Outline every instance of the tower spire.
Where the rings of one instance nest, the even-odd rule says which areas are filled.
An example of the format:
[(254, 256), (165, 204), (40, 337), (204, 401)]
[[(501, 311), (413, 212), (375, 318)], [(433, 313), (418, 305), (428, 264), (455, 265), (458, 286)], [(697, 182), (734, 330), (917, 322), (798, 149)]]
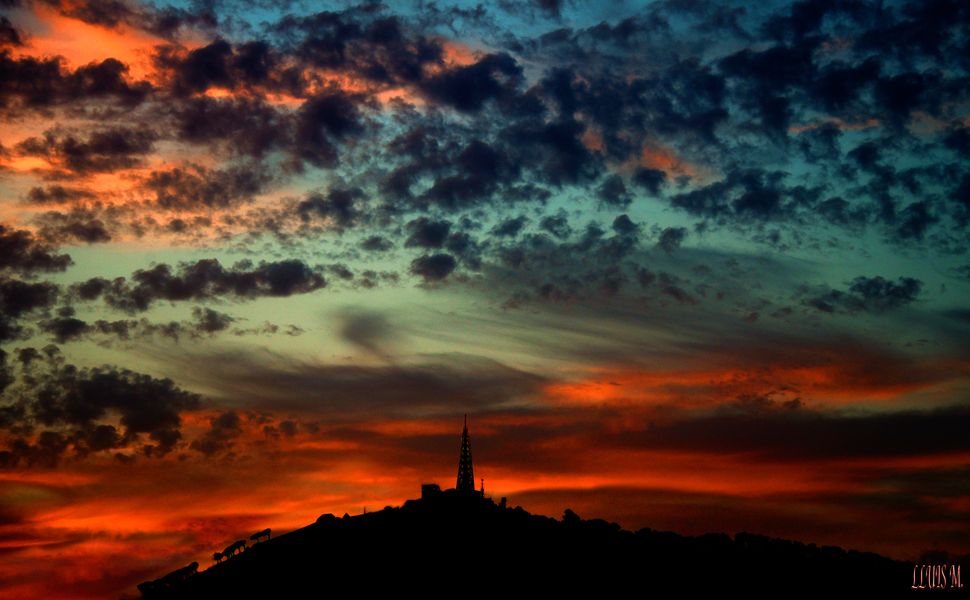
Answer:
[(467, 413), (464, 418), (464, 423), (463, 430), (461, 435), (457, 482), (456, 487), (457, 491), (462, 492), (475, 492), (471, 450), (467, 424)]

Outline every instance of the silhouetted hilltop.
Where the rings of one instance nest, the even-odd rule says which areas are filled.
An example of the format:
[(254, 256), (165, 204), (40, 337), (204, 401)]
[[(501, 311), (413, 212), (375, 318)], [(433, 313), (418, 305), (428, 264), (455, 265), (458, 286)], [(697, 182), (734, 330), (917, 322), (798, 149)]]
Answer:
[(145, 593), (145, 598), (320, 597), (337, 590), (361, 594), (414, 592), (434, 596), (459, 593), (559, 592), (640, 590), (647, 592), (725, 591), (783, 593), (844, 591), (870, 594), (909, 593), (913, 566), (873, 554), (805, 544), (742, 533), (732, 538), (721, 533), (692, 537), (644, 529), (632, 533), (601, 519), (583, 520), (567, 509), (562, 520), (531, 514), (520, 508), (507, 509), (477, 494), (463, 494), (448, 490), (403, 505), (355, 517), (323, 515), (314, 524), (259, 543), (196, 574), (186, 572)]

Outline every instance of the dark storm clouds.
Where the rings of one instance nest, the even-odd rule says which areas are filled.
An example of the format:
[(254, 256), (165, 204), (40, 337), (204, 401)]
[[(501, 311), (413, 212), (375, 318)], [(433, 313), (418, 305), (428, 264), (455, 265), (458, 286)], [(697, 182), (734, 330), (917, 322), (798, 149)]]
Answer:
[[(23, 374), (19, 382), (6, 388), (4, 396), (12, 401), (3, 407), (3, 426), (12, 436), (9, 441), (10, 449), (0, 453), (0, 459), (7, 468), (21, 463), (53, 465), (71, 446), (78, 455), (122, 447), (145, 440), (140, 449), (146, 456), (166, 454), (180, 439), (181, 411), (199, 408), (199, 396), (180, 389), (171, 381), (112, 367), (81, 369), (65, 362), (57, 347), (51, 346), (40, 352), (32, 348), (19, 349), (15, 358), (18, 370)], [(118, 414), (120, 428), (100, 422), (111, 414)], [(34, 443), (27, 436), (37, 433)], [(5, 362), (13, 362), (9, 356), (4, 356)]]
[[(704, 3), (657, 3), (617, 25), (559, 29), (535, 39), (517, 39), (466, 64), (446, 64), (442, 40), (432, 31), (421, 31), (404, 16), (372, 8), (283, 17), (257, 37), (234, 43), (222, 37), (190, 52), (171, 44), (157, 50), (158, 81), (137, 88), (114, 63), (69, 71), (55, 63), (39, 65), (7, 55), (6, 110), (32, 110), (40, 98), (79, 102), (90, 94), (116, 96), (155, 117), (153, 130), (104, 128), (81, 134), (52, 132), (23, 142), (17, 153), (53, 157), (69, 175), (132, 166), (161, 139), (220, 145), (230, 153), (265, 160), (268, 150), (282, 152), (290, 168), (337, 168), (345, 146), (376, 125), (374, 93), (401, 85), (445, 112), (474, 116), (473, 127), (445, 135), (433, 115), (404, 117), (404, 133), (378, 140), (385, 170), (380, 188), (393, 210), (460, 212), (473, 206), (521, 197), (542, 200), (551, 189), (577, 185), (619, 209), (631, 203), (630, 189), (657, 194), (671, 175), (648, 167), (628, 178), (609, 174), (604, 160), (624, 161), (640, 154), (639, 140), (648, 138), (672, 148), (687, 161), (714, 165), (725, 177), (665, 197), (671, 206), (703, 221), (747, 229), (769, 221), (796, 226), (808, 221), (835, 226), (857, 223), (872, 225), (903, 244), (936, 233), (946, 239), (951, 227), (966, 223), (965, 170), (956, 159), (965, 148), (966, 129), (954, 107), (967, 93), (961, 49), (966, 46), (967, 9), (958, 2), (937, 1), (880, 8), (874, 3), (799, 2), (763, 19)], [(191, 183), (191, 175), (176, 170), (156, 175), (146, 183), (151, 189), (175, 186), (178, 193), (159, 193), (159, 203), (218, 205), (260, 191), (261, 178), (223, 183), (224, 174), (198, 173), (205, 183)], [(681, 19), (689, 24), (683, 39), (703, 42), (714, 30), (731, 41), (722, 55), (675, 60), (642, 58), (671, 37)], [(152, 23), (151, 12), (121, 2), (96, 11), (74, 2), (60, 10), (98, 24)], [(764, 165), (764, 151), (839, 172), (838, 185), (798, 183), (782, 164)], [(898, 141), (871, 152), (872, 141), (853, 142), (845, 126), (869, 120), (879, 123), (864, 137), (894, 135)], [(318, 69), (329, 69), (362, 82), (365, 92), (320, 88)], [(928, 143), (943, 161), (935, 167), (896, 167), (899, 158)], [(916, 115), (929, 115), (943, 124), (928, 140), (918, 141), (903, 129)], [(185, 23), (212, 23), (210, 13), (177, 11), (166, 15), (172, 32)], [(303, 102), (297, 110), (288, 110), (265, 102), (268, 93), (288, 93)], [(519, 56), (541, 61), (538, 79), (526, 79)], [(222, 99), (200, 95), (213, 87), (238, 93)], [(849, 188), (857, 200), (839, 208)], [(593, 148), (584, 136), (595, 133), (601, 141)]]
[[(203, 211), (198, 217), (148, 222), (136, 206), (110, 208), (93, 202), (82, 181), (32, 188), (26, 201), (85, 205), (36, 217), (44, 236), (55, 242), (105, 243), (124, 233), (195, 236), (215, 225), (204, 211), (241, 207), (289, 176), (310, 168), (333, 169), (360, 185), (336, 187), (280, 209), (231, 215), (226, 221), (255, 233), (318, 235), (317, 222), (341, 231), (360, 227), (365, 250), (386, 250), (400, 226), (407, 226), (405, 273), (425, 282), (439, 282), (488, 264), (511, 264), (528, 249), (501, 242), (511, 234), (544, 235), (571, 244), (588, 244), (593, 231), (573, 215), (543, 211), (551, 196), (569, 191), (587, 196), (590, 208), (625, 211), (647, 193), (694, 221), (694, 230), (728, 229), (756, 243), (782, 248), (822, 243), (821, 228), (874, 228), (892, 245), (926, 244), (961, 253), (969, 176), (959, 159), (966, 154), (967, 127), (956, 107), (966, 95), (966, 62), (960, 59), (969, 11), (959, 3), (941, 1), (882, 7), (867, 2), (837, 3), (814, 1), (782, 6), (767, 16), (705, 3), (656, 3), (620, 23), (557, 29), (532, 39), (505, 36), (488, 52), (451, 64), (443, 37), (404, 14), (373, 7), (286, 17), (234, 39), (213, 34), (212, 42), (189, 51), (175, 43), (157, 46), (153, 82), (133, 82), (117, 60), (70, 70), (58, 62), (5, 55), (4, 107), (11, 115), (95, 97), (109, 99), (153, 126), (120, 126), (110, 121), (82, 132), (54, 128), (5, 151), (48, 159), (65, 180), (137, 166), (163, 141), (178, 141), (219, 151), (230, 162), (216, 169), (189, 164), (150, 171), (140, 188), (160, 210)], [(227, 18), (208, 10), (153, 9), (127, 4), (52, 3), (65, 14), (99, 25), (131, 24), (175, 39), (183, 26), (215, 28)], [(652, 162), (621, 174), (611, 173), (610, 163), (641, 160), (644, 138), (687, 165), (698, 164), (720, 174), (702, 178)], [(395, 127), (387, 125), (377, 93), (401, 87), (431, 108), (421, 113), (397, 108)], [(670, 253), (687, 238), (687, 227), (627, 234), (630, 248), (648, 242)], [(571, 296), (582, 282), (551, 282), (534, 299)], [(906, 129), (925, 114), (940, 122), (939, 130), (919, 138)], [(636, 274), (621, 268), (594, 285), (609, 291)], [(341, 156), (362, 143), (371, 149), (364, 163), (343, 164)], [(357, 81), (354, 91), (322, 82), (326, 71)], [(504, 211), (508, 204), (528, 206), (540, 216), (528, 222)], [(269, 94), (286, 94), (301, 102), (295, 110), (270, 102)], [(675, 37), (684, 40), (680, 59), (658, 50)], [(667, 286), (670, 297), (687, 302), (692, 295), (676, 284)], [(494, 214), (494, 228), (474, 228), (480, 214)], [(553, 17), (562, 11), (522, 11), (529, 18)], [(699, 53), (715, 33), (722, 41), (713, 52)], [(538, 70), (527, 78), (523, 60), (537, 61)], [(791, 166), (814, 168), (812, 176), (794, 175)], [(17, 23), (10, 22), (6, 39), (17, 43)], [(214, 88), (231, 92), (222, 98), (203, 95)], [(867, 121), (875, 124), (858, 132), (852, 128)], [(916, 161), (916, 152), (937, 160)]]
[[(616, 23), (565, 25), (563, 4), (513, 5), (467, 17), (464, 26), (490, 33), (486, 50), (458, 59), (431, 12), (423, 18), (377, 6), (281, 17), (258, 27), (232, 22), (234, 4), (188, 9), (142, 7), (134, 3), (54, 2), (43, 2), (66, 15), (107, 28), (127, 24), (162, 36), (144, 80), (116, 58), (81, 66), (15, 53), (27, 36), (14, 19), (0, 22), (0, 108), (11, 119), (62, 110), (87, 117), (89, 126), (53, 126), (0, 151), (4, 157), (47, 160), (53, 171), (20, 200), (43, 210), (34, 218), (35, 234), (3, 226), (0, 340), (23, 339), (27, 319), (58, 343), (98, 337), (201, 336), (245, 328), (226, 315), (198, 305), (190, 322), (82, 318), (72, 309), (92, 302), (129, 316), (168, 302), (253, 299), (315, 292), (333, 283), (367, 288), (402, 276), (431, 290), (480, 279), (507, 310), (536, 303), (615, 302), (688, 311), (720, 302), (758, 276), (724, 256), (691, 254), (691, 241), (717, 230), (775, 250), (824, 245), (828, 230), (847, 235), (874, 230), (888, 246), (965, 253), (963, 230), (970, 218), (970, 174), (964, 164), (970, 147), (965, 114), (969, 8), (954, 1), (898, 3), (807, 1), (756, 12), (704, 2), (658, 2)], [(214, 259), (144, 267), (123, 278), (96, 277), (62, 286), (41, 279), (72, 263), (57, 244), (103, 244), (128, 235), (163, 235), (190, 240), (224, 237), (233, 232), (276, 238), (294, 257), (225, 265)], [(869, 271), (846, 281), (787, 287), (787, 296), (743, 295), (730, 310), (747, 324), (796, 315), (827, 318), (864, 314), (889, 319), (934, 294), (917, 274), (895, 278)], [(255, 206), (258, 196), (316, 170), (334, 175), (334, 184), (267, 206)], [(101, 203), (88, 178), (137, 170), (134, 202)], [(148, 160), (171, 142), (208, 152), (222, 163), (156, 165)], [(326, 266), (301, 258), (302, 243), (344, 237), (354, 245)], [(375, 390), (383, 374), (329, 373), (350, 390)], [(686, 226), (653, 223), (637, 216), (648, 201), (688, 221)], [(543, 34), (528, 36), (501, 26), (508, 16), (549, 23)], [(357, 266), (353, 261), (374, 256), (396, 259), (397, 274)], [(438, 389), (439, 373), (382, 373)], [(188, 28), (208, 35), (205, 43), (190, 50), (178, 42)], [(360, 347), (371, 348), (367, 327), (349, 330)], [(403, 89), (403, 100), (387, 101), (380, 93)]]
[(88, 301), (103, 297), (108, 305), (126, 312), (146, 311), (156, 300), (180, 301), (201, 300), (218, 297), (251, 298), (263, 296), (281, 297), (311, 292), (324, 287), (327, 283), (318, 266), (314, 268), (299, 260), (288, 260), (255, 264), (250, 261), (241, 261), (227, 269), (216, 259), (206, 259), (191, 263), (182, 263), (175, 271), (167, 264), (160, 264), (150, 269), (135, 271), (129, 280), (118, 278), (110, 281), (103, 278), (93, 278), (72, 287), (70, 294), (75, 298)]

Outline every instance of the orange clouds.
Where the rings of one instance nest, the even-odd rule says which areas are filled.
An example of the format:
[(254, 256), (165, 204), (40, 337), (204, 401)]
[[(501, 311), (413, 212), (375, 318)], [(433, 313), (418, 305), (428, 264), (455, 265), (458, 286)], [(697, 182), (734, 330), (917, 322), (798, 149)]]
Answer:
[(0, 157), (0, 168), (7, 169), (20, 173), (26, 173), (38, 171), (51, 171), (52, 167), (49, 161), (43, 158), (35, 156), (15, 156), (17, 157), (6, 158)]
[[(293, 109), (299, 108), (303, 103), (305, 99), (286, 94), (278, 93), (266, 93), (262, 97), (270, 104)], [(217, 99), (240, 97), (247, 97), (250, 95), (244, 92), (229, 90), (224, 88), (212, 87), (204, 91), (203, 95), (210, 98)]]
[(469, 46), (458, 41), (441, 38), (439, 39), (443, 52), (443, 59), (445, 64), (449, 66), (466, 66), (474, 63), (480, 58), (480, 53), (476, 51)]
[(114, 29), (89, 24), (77, 19), (67, 17), (36, 2), (32, 7), (35, 21), (27, 26), (28, 40), (27, 52), (32, 55), (47, 56), (63, 56), (68, 67), (76, 67), (114, 57), (128, 65), (130, 76), (135, 79), (147, 79), (153, 74), (152, 55), (156, 45), (165, 42), (162, 39), (121, 23)]
[(647, 143), (642, 146), (640, 155), (637, 164), (641, 167), (650, 168), (664, 171), (669, 174), (693, 176), (696, 174), (696, 170), (693, 166), (677, 157), (670, 149), (655, 143)]
[[(707, 179), (711, 176), (711, 172), (702, 166), (694, 164), (678, 156), (674, 150), (656, 141), (645, 141), (641, 146), (638, 154), (634, 155), (617, 167), (620, 171), (631, 172), (639, 168), (644, 168), (658, 170), (664, 172), (668, 178), (687, 177), (697, 180)], [(607, 149), (602, 135), (595, 127), (587, 126), (580, 139), (584, 147), (592, 152), (605, 154)]]
[[(545, 388), (546, 397), (555, 404), (648, 406), (676, 403), (678, 408), (701, 408), (735, 400), (740, 396), (770, 395), (776, 402), (796, 398), (823, 404), (850, 404), (858, 402), (903, 400), (910, 393), (934, 389), (947, 389), (951, 379), (967, 376), (970, 372), (963, 360), (931, 359), (904, 363), (896, 356), (843, 351), (835, 346), (830, 348), (801, 349), (791, 356), (761, 357), (757, 355), (715, 358), (702, 368), (658, 369), (630, 367), (597, 367), (578, 379), (550, 383)], [(894, 364), (898, 368), (887, 374), (887, 364)]]
[[(306, 96), (335, 91), (351, 94), (361, 94), (371, 97), (384, 107), (396, 99), (417, 106), (425, 105), (425, 101), (416, 91), (403, 86), (392, 87), (388, 88), (363, 78), (339, 71), (319, 69), (305, 72), (310, 76), (311, 80), (305, 91)], [(257, 95), (272, 105), (289, 109), (298, 109), (304, 104), (305, 98), (282, 93), (260, 91)], [(251, 92), (246, 90), (230, 90), (223, 88), (213, 87), (206, 90), (202, 95), (215, 99), (246, 97), (254, 96)]]
[[(677, 155), (674, 150), (656, 141), (649, 140), (642, 143), (639, 153), (625, 161), (619, 168), (624, 171), (631, 172), (638, 168), (644, 168), (658, 170), (664, 172), (668, 178), (687, 177), (699, 181), (709, 178), (711, 174), (710, 170), (702, 166), (690, 162)], [(604, 143), (601, 135), (593, 129), (587, 129), (583, 136), (582, 140), (585, 146), (592, 151), (601, 152), (605, 151)]]
[(605, 152), (605, 146), (601, 135), (592, 128), (587, 128), (583, 133), (581, 140), (584, 146), (591, 151), (601, 153)]

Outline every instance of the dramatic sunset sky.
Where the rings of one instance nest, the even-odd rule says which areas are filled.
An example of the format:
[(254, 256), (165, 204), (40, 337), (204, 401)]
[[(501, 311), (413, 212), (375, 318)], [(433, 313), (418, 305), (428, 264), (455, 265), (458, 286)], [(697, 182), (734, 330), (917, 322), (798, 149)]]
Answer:
[(265, 526), (279, 532), (308, 524), (323, 512), (358, 514), (417, 496), (422, 481), (454, 486), (462, 415), (468, 413), (476, 472), (490, 495), (554, 517), (570, 506), (582, 516), (687, 533), (749, 531), (913, 559), (926, 549), (970, 552), (970, 4), (962, 0), (752, 2), (527, 0), (411, 2), (363, 5), (287, 0), (0, 0), (0, 597), (114, 598), (135, 595), (133, 585), (196, 560), (208, 567), (212, 552)]

